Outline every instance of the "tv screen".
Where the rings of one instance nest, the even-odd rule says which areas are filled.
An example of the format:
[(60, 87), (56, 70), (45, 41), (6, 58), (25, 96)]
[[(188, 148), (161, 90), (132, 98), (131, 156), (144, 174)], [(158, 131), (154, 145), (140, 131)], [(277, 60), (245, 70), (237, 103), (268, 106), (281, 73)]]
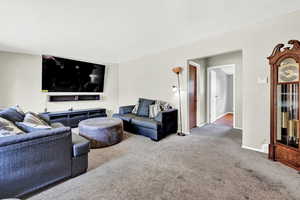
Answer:
[(48, 56), (42, 55), (42, 91), (47, 92), (103, 92), (104, 85), (105, 65), (102, 65), (85, 62), (56, 57), (52, 56)]

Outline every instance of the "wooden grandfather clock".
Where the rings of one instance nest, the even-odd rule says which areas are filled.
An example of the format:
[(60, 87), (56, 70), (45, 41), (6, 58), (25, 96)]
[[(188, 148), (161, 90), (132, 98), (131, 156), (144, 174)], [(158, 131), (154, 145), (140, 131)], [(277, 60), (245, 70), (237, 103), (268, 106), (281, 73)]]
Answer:
[(299, 171), (300, 171), (300, 156), (299, 133), (299, 107), (300, 109), (299, 100), (300, 99), (299, 92), (299, 77), (300, 71), (299, 67), (300, 59), (300, 42), (296, 40), (290, 40), (287, 47), (284, 47), (284, 44), (278, 44), (274, 49), (270, 57), (268, 57), (271, 68), (271, 126), (270, 133), (271, 131), (269, 150), (269, 159), (281, 162)]

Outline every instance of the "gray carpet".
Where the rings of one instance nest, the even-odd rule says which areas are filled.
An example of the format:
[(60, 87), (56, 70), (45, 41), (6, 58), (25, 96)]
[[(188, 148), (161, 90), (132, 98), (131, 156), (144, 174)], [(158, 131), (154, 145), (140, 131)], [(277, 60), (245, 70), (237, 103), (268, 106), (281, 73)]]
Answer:
[(282, 200), (289, 199), (293, 200), (300, 199), (300, 176), (293, 170), (279, 163), (267, 160), (267, 155), (240, 148), (241, 142), (241, 133), (224, 126), (211, 125), (193, 130), (191, 135), (183, 137), (172, 135), (158, 142), (154, 142), (147, 138), (138, 135), (126, 134), (126, 138), (119, 144), (108, 148), (92, 150), (89, 156), (90, 167), (87, 173), (64, 182), (35, 195), (29, 199), (47, 200), (51, 199), (62, 200), (76, 199), (89, 200), (166, 200), (170, 199), (175, 200), (215, 200), (246, 200), (250, 199), (257, 200)]

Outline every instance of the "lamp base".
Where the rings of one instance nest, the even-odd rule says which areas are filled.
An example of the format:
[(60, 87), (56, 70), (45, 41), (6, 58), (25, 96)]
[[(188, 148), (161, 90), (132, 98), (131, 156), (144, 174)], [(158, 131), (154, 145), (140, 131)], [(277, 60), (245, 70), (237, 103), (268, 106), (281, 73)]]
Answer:
[(181, 132), (178, 132), (177, 135), (180, 136), (186, 136), (186, 134)]

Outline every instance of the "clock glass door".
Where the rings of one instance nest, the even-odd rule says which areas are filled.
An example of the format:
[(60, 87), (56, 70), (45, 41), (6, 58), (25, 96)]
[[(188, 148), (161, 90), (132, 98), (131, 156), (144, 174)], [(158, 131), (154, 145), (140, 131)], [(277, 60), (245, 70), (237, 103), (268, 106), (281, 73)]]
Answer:
[(299, 89), (298, 84), (280, 84), (277, 88), (277, 142), (293, 147), (298, 148), (299, 146), (299, 115), (298, 111), (299, 99)]
[(299, 114), (298, 110), (299, 104), (299, 64), (292, 58), (288, 58), (283, 60), (278, 68), (278, 74), (277, 97), (277, 142), (293, 147), (299, 148)]

